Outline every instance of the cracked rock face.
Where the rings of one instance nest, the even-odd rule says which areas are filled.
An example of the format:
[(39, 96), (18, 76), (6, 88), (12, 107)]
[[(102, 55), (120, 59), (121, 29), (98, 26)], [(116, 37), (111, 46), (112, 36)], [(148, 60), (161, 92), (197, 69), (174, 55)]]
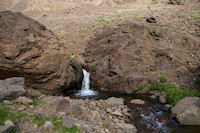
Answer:
[[(0, 77), (2, 79), (15, 76), (20, 76), (25, 77), (26, 84), (33, 88), (37, 89), (42, 92), (48, 94), (53, 94), (58, 93), (70, 87), (74, 83), (76, 82), (77, 77), (72, 67), (66, 57), (66, 53), (60, 44), (58, 38), (49, 30), (45, 26), (34, 20), (20, 13), (16, 13), (5, 11), (0, 13), (0, 72), (2, 73)], [(81, 71), (79, 74), (82, 75)]]

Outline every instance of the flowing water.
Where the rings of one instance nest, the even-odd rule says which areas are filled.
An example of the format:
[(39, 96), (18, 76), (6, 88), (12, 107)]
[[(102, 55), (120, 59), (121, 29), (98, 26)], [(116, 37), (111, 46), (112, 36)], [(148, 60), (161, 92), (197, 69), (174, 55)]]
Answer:
[(81, 90), (76, 93), (75, 96), (79, 98), (92, 98), (98, 96), (98, 92), (91, 90), (90, 89), (90, 73), (88, 72), (84, 69), (83, 68), (83, 72), (84, 78), (83, 78)]
[[(120, 97), (125, 99), (125, 103), (131, 110), (131, 114), (130, 119), (132, 124), (136, 126), (138, 130), (138, 133), (200, 133), (200, 126), (183, 126), (178, 123), (175, 119), (170, 116), (170, 114), (169, 110), (167, 110), (165, 106), (159, 103), (158, 98), (153, 100), (150, 94), (132, 94), (126, 95), (128, 94), (113, 93), (98, 91), (94, 91), (90, 89), (90, 73), (83, 69), (84, 78), (82, 82), (82, 89), (77, 92), (71, 92), (67, 95), (69, 95), (73, 98), (87, 98), (102, 99), (106, 99), (113, 96), (116, 97)], [(147, 102), (143, 105), (136, 105), (129, 102), (133, 99), (141, 99)]]

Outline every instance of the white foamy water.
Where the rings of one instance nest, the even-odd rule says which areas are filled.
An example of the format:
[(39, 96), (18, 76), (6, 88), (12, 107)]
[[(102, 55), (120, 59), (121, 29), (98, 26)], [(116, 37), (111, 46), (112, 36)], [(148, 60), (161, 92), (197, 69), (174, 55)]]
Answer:
[(94, 97), (98, 95), (98, 92), (91, 90), (90, 89), (90, 73), (88, 72), (84, 69), (83, 68), (83, 72), (84, 78), (83, 78), (81, 90), (77, 93), (76, 94), (77, 97), (81, 97), (86, 98)]

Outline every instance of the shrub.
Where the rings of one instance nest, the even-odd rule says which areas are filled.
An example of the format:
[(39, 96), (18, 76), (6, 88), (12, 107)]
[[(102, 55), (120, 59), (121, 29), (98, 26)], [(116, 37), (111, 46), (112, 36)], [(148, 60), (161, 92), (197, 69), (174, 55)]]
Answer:
[(176, 86), (172, 85), (168, 85), (163, 83), (158, 82), (160, 83), (158, 83), (155, 85), (150, 87), (151, 90), (155, 90), (164, 91), (166, 92), (165, 97), (170, 104), (174, 105), (180, 100), (185, 97), (189, 97), (200, 96), (200, 94), (195, 91), (183, 90), (179, 90)]
[(97, 68), (96, 67), (96, 63), (92, 63), (91, 65), (90, 63), (90, 68), (93, 69)]
[(161, 76), (160, 78), (160, 82), (165, 83), (167, 81), (167, 77), (165, 76)]

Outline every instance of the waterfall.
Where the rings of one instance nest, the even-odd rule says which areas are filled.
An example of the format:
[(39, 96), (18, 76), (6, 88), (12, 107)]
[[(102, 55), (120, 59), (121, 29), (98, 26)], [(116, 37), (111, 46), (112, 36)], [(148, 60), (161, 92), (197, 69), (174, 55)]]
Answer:
[(84, 69), (83, 68), (83, 73), (84, 77), (82, 82), (82, 86), (80, 91), (78, 91), (78, 93), (74, 94), (78, 97), (83, 98), (89, 98), (94, 97), (98, 95), (98, 92), (91, 90), (90, 89), (90, 73), (88, 72)]

